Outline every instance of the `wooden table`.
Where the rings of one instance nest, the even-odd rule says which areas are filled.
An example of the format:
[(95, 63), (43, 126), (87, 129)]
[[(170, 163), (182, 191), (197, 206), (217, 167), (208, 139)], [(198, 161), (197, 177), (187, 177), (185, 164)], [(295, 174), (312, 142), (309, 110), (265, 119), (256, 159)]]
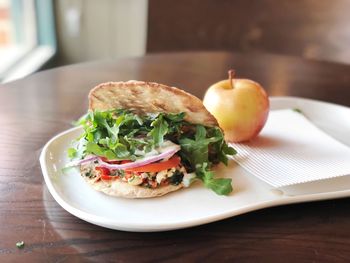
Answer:
[[(200, 262), (237, 261), (249, 262), (264, 261), (300, 262), (305, 261), (324, 262), (350, 260), (350, 198), (285, 206), (261, 210), (210, 224), (176, 231), (153, 233), (133, 233), (110, 230), (87, 223), (69, 214), (56, 203), (45, 186), (38, 161), (39, 154), (44, 144), (54, 135), (71, 127), (71, 123), (87, 110), (87, 92), (98, 83), (113, 80), (126, 80), (133, 79), (154, 81), (182, 88), (200, 97), (209, 85), (225, 77), (229, 68), (235, 68), (238, 76), (254, 79), (262, 84), (271, 96), (282, 95), (298, 96), (328, 101), (350, 106), (350, 66), (323, 62), (318, 62), (283, 56), (256, 54), (243, 54), (214, 52), (204, 53), (177, 53), (152, 55), (141, 58), (132, 58), (88, 63), (69, 66), (41, 72), (20, 80), (0, 86), (0, 229), (0, 262), (41, 262), (112, 261), (123, 262), (196, 261)], [(16, 241), (25, 240), (25, 247), (21, 249), (16, 248)]]

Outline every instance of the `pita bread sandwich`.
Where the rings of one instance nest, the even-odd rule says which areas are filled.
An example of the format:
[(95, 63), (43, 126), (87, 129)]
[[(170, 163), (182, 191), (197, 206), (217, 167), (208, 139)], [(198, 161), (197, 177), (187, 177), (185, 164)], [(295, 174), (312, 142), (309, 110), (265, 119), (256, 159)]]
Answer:
[(77, 122), (82, 126), (84, 131), (68, 150), (68, 155), (72, 159), (71, 166), (79, 166), (82, 177), (96, 190), (108, 195), (129, 198), (147, 198), (161, 196), (188, 186), (195, 180), (201, 180), (206, 187), (211, 189), (220, 195), (228, 195), (232, 190), (231, 179), (223, 178), (215, 178), (211, 168), (221, 162), (227, 164), (227, 155), (232, 155), (236, 153), (234, 149), (228, 146), (224, 140), (223, 133), (216, 120), (205, 108), (200, 99), (180, 89), (152, 82), (130, 81), (102, 83), (89, 92), (89, 112)]

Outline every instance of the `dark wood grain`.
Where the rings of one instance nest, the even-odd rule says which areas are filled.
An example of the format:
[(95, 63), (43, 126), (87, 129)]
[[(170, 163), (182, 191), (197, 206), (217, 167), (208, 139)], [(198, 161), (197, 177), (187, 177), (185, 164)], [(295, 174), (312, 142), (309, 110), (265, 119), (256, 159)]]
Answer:
[(349, 11), (350, 7), (350, 0), (300, 0), (296, 1), (286, 0), (186, 0), (186, 2), (169, 0), (149, 0), (147, 52), (160, 52), (199, 50), (220, 50), (253, 52), (265, 52), (294, 55), (317, 59), (335, 61), (350, 64), (350, 32), (348, 28), (350, 21)]
[[(127, 262), (176, 262), (180, 261), (211, 262), (269, 262), (273, 261), (294, 262), (346, 262), (350, 260), (350, 210), (349, 199), (343, 199), (270, 208), (214, 223), (182, 230), (157, 233), (132, 233), (110, 230), (89, 224), (69, 214), (55, 202), (46, 188), (38, 163), (38, 156), (44, 144), (54, 135), (70, 127), (70, 123), (86, 111), (88, 91), (97, 84), (104, 81), (137, 79), (155, 81), (180, 87), (201, 97), (210, 84), (226, 77), (227, 68), (235, 68), (239, 76), (253, 79), (261, 83), (271, 95), (291, 95), (323, 100), (350, 106), (350, 66), (331, 63), (323, 63), (282, 56), (213, 52), (209, 53), (187, 53), (151, 55), (143, 58), (122, 59), (115, 61), (105, 61), (69, 66), (41, 72), (21, 80), (0, 86), (0, 262), (76, 262), (87, 261), (104, 262), (108, 261)], [(16, 248), (15, 243), (22, 239), (27, 243), (22, 250)]]

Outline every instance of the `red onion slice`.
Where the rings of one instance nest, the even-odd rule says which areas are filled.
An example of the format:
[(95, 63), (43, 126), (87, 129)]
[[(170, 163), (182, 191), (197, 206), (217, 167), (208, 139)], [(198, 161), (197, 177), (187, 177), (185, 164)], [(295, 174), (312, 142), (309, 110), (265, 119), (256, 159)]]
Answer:
[(79, 160), (75, 160), (71, 162), (70, 162), (64, 167), (72, 167), (80, 165), (87, 162), (91, 162), (97, 160), (98, 158), (98, 156), (94, 155), (88, 155), (83, 159)]
[(159, 154), (160, 155), (146, 157), (142, 159), (137, 160), (134, 162), (127, 163), (123, 164), (110, 164), (103, 161), (99, 158), (99, 165), (103, 167), (107, 168), (111, 170), (117, 170), (134, 168), (146, 165), (166, 158), (170, 158), (172, 156), (178, 151), (180, 150), (180, 146), (176, 147), (169, 147), (169, 149)]

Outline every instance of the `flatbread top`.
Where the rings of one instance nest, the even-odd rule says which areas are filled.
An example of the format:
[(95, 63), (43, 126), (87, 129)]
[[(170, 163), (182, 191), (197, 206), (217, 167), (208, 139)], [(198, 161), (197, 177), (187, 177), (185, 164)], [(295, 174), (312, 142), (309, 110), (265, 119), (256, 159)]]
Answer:
[(207, 126), (218, 126), (217, 120), (206, 109), (200, 99), (180, 89), (152, 82), (134, 81), (130, 81), (126, 82), (114, 82), (102, 83), (91, 90), (89, 94), (89, 109), (94, 110), (129, 109), (139, 114), (166, 112), (164, 113), (175, 113), (186, 112), (185, 120), (191, 123), (200, 124)]

